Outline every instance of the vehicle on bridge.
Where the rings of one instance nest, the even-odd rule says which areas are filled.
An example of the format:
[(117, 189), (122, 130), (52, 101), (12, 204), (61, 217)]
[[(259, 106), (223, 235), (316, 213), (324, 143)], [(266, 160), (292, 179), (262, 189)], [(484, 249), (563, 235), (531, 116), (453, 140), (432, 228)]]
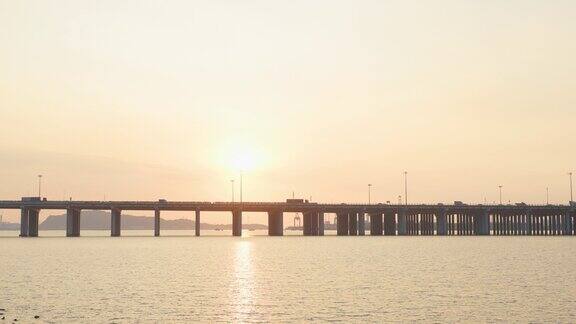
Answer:
[(292, 198), (290, 199), (286, 199), (286, 203), (309, 203), (309, 200), (301, 199), (296, 199)]

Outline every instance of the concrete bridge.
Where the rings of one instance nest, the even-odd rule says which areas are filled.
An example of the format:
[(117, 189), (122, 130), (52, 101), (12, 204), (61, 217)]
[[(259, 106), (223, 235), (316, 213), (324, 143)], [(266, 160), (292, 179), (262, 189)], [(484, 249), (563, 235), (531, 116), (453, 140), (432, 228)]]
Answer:
[(21, 209), (21, 222), (20, 237), (38, 237), (39, 210), (66, 210), (67, 216), (66, 234), (70, 237), (80, 236), (80, 220), (81, 210), (111, 210), (111, 236), (121, 236), (121, 211), (134, 210), (155, 211), (154, 236), (160, 236), (160, 216), (162, 211), (190, 211), (195, 213), (195, 235), (199, 237), (201, 212), (206, 211), (231, 212), (232, 221), (232, 236), (242, 236), (242, 212), (263, 212), (268, 214), (268, 231), (270, 236), (282, 236), (284, 228), (283, 223), (283, 212), (300, 212), (303, 216), (303, 231), (305, 236), (319, 236), (324, 235), (325, 214), (336, 214), (337, 236), (365, 235), (367, 231), (366, 215), (370, 216), (369, 231), (370, 235), (535, 235), (576, 235), (576, 205), (468, 205), (464, 204), (446, 205), (441, 204), (433, 205), (348, 204), (325, 204), (302, 202), (244, 202), (240, 203), (220, 202), (134, 201), (48, 201), (34, 196), (13, 201), (0, 201), (0, 209)]

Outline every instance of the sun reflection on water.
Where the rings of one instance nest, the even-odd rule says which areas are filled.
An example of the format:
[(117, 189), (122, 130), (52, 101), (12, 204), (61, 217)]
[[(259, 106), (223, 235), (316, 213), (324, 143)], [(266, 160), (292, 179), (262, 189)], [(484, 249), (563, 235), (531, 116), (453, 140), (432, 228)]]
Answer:
[(253, 294), (254, 286), (252, 266), (252, 242), (243, 240), (236, 243), (234, 253), (234, 280), (232, 284), (233, 309), (235, 321), (240, 322), (244, 322), (250, 319), (252, 313), (254, 308), (254, 298)]

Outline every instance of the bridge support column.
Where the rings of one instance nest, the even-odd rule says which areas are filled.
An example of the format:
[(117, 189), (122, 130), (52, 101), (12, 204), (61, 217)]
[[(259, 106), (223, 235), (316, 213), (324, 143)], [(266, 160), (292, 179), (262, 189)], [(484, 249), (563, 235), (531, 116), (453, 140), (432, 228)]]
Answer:
[(566, 218), (568, 218), (567, 223), (568, 221), (568, 235), (575, 235), (576, 233), (576, 229), (574, 225), (576, 224), (576, 211), (567, 211), (566, 213), (568, 217)]
[(201, 211), (197, 209), (196, 211), (195, 209), (195, 236), (200, 236), (201, 217)]
[(384, 225), (383, 229), (384, 235), (390, 236), (392, 235), (396, 235), (396, 217), (395, 213), (388, 211), (386, 211), (383, 216), (384, 220)]
[(311, 212), (311, 223), (310, 232), (312, 236), (318, 236), (319, 225), (318, 223), (319, 217), (318, 219), (318, 214), (315, 210), (314, 212)]
[(543, 219), (541, 214), (539, 212), (538, 215), (536, 217), (536, 221), (537, 235), (543, 235)]
[(434, 214), (430, 213), (427, 213), (427, 235), (434, 235)]
[(477, 218), (475, 229), (476, 229), (476, 235), (490, 235), (490, 212), (487, 210), (483, 210), (479, 212), (473, 217)]
[(571, 216), (569, 211), (566, 211), (563, 215), (563, 221), (562, 219), (563, 225), (563, 235), (571, 235), (571, 224), (570, 220)]
[(493, 235), (498, 235), (499, 228), (498, 219), (498, 213), (496, 212), (492, 212), (492, 227)]
[(400, 209), (398, 212), (398, 235), (406, 235), (407, 233), (407, 220), (406, 215), (407, 213), (405, 209)]
[(29, 232), (28, 228), (29, 222), (29, 209), (25, 208), (21, 208), (20, 227), (20, 237), (27, 237)]
[(283, 212), (281, 211), (269, 211), (268, 214), (268, 232), (269, 236), (282, 236), (283, 234)]
[(233, 211), (232, 230), (232, 235), (235, 236), (242, 236), (242, 211), (240, 210), (235, 210)]
[(121, 234), (121, 210), (119, 209), (112, 209), (111, 212), (111, 236), (114, 237), (119, 237)]
[(370, 235), (373, 236), (381, 236), (383, 233), (383, 215), (379, 213), (370, 213)]
[(553, 236), (554, 235), (558, 235), (559, 233), (559, 227), (560, 223), (559, 218), (557, 213), (555, 213), (552, 217)]
[(348, 212), (338, 212), (337, 215), (337, 235), (340, 236), (347, 236), (348, 234)]
[(365, 214), (364, 212), (360, 212), (358, 215), (358, 235), (363, 236), (365, 235)]
[(318, 212), (318, 235), (320, 236), (324, 236), (325, 226), (324, 213), (322, 212)]
[(532, 212), (529, 210), (527, 210), (526, 213), (526, 235), (533, 235), (533, 221)]
[(38, 237), (39, 217), (39, 210), (37, 209), (29, 209), (28, 216), (28, 236), (31, 237)]
[(69, 237), (76, 237), (80, 236), (80, 220), (81, 210), (79, 209), (69, 208), (67, 209), (66, 222), (66, 236)]
[(161, 216), (160, 218), (161, 213), (160, 210), (155, 210), (154, 221), (154, 236), (156, 237), (160, 236), (160, 224)]
[(356, 236), (358, 233), (358, 213), (356, 212), (352, 212), (348, 214), (349, 220), (349, 235), (354, 236)]
[(318, 232), (318, 216), (316, 212), (305, 211), (307, 212), (303, 212), (303, 234), (306, 236), (316, 236)]
[(437, 228), (437, 235), (442, 236), (444, 236), (448, 234), (447, 220), (446, 211), (444, 210), (440, 210), (436, 212)]

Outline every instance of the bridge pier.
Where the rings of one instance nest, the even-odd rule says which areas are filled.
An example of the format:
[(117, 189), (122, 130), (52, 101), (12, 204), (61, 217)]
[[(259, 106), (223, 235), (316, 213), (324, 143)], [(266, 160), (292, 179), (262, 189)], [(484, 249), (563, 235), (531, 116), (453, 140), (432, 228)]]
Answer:
[(437, 235), (442, 236), (446, 236), (448, 233), (448, 226), (446, 211), (444, 210), (438, 210), (436, 214), (436, 221), (437, 227), (436, 232), (437, 230)]
[(67, 209), (66, 220), (66, 236), (69, 237), (79, 237), (80, 235), (80, 231), (81, 209), (69, 208)]
[(542, 223), (542, 218), (540, 214), (540, 212), (538, 212), (535, 216), (534, 218), (535, 222), (535, 234), (539, 236), (542, 235), (543, 230)]
[[(420, 214), (419, 223), (420, 235), (424, 235), (422, 236), (428, 235), (428, 214), (426, 213), (422, 213)], [(418, 218), (418, 215), (415, 216)]]
[(234, 236), (238, 236), (238, 237), (242, 236), (242, 211), (238, 209), (237, 209), (232, 212), (233, 213), (232, 218), (232, 235)]
[(309, 212), (304, 212), (302, 213), (303, 223), (302, 227), (303, 229), (303, 235), (306, 236), (310, 236), (311, 234), (311, 228), (312, 218)]
[(161, 214), (160, 210), (156, 209), (155, 211), (154, 220), (154, 236), (156, 237), (160, 236), (160, 221), (161, 219), (160, 214)]
[(571, 224), (570, 220), (571, 216), (569, 211), (566, 211), (562, 216), (563, 227), (561, 228), (563, 229), (562, 234), (565, 235), (571, 235)]
[(358, 235), (363, 236), (365, 235), (365, 214), (364, 212), (360, 212), (359, 214), (358, 212)]
[(400, 209), (398, 212), (398, 235), (407, 235), (407, 222), (406, 209)]
[(318, 236), (318, 231), (319, 227), (318, 220), (318, 214), (315, 210), (314, 212), (311, 212), (311, 223), (310, 232), (312, 236)]
[(29, 209), (27, 208), (21, 208), (20, 227), (20, 237), (28, 237), (29, 213)]
[(318, 235), (320, 236), (324, 236), (325, 228), (324, 212), (318, 212)]
[(533, 235), (533, 223), (532, 212), (529, 210), (527, 210), (526, 213), (526, 235), (530, 235), (529, 236)]
[(493, 235), (498, 235), (499, 228), (498, 217), (498, 213), (494, 212), (492, 212), (492, 229)]
[(477, 235), (490, 235), (490, 214), (488, 210), (484, 210), (477, 212), (474, 216), (474, 234)]
[(383, 227), (384, 235), (390, 236), (395, 235), (396, 235), (396, 214), (390, 211), (385, 211), (383, 216), (384, 222)]
[(542, 236), (546, 234), (546, 228), (545, 215), (539, 214), (538, 218), (539, 226), (539, 236), (540, 234)]
[(41, 210), (35, 209), (29, 209), (28, 214), (28, 236), (31, 237), (38, 237), (39, 217), (39, 211)]
[(275, 210), (276, 211), (269, 211), (268, 214), (268, 235), (271, 236), (283, 236), (283, 213), (284, 212)]
[(303, 212), (303, 234), (306, 236), (317, 236), (319, 227), (318, 220), (319, 222), (318, 214), (317, 212), (305, 211), (307, 212)]
[(356, 236), (358, 233), (358, 213), (356, 212), (350, 212), (348, 215), (349, 219), (349, 223), (348, 221), (349, 227), (349, 235), (352, 236)]
[(566, 222), (566, 229), (567, 227), (566, 233), (567, 235), (571, 235), (576, 234), (574, 230), (573, 231), (574, 224), (574, 220), (572, 216), (573, 216), (574, 212), (567, 211), (565, 212)]
[(406, 234), (409, 235), (413, 235), (414, 233), (414, 223), (413, 214), (409, 212), (407, 212), (406, 215)]
[(20, 237), (38, 237), (39, 215), (39, 210), (37, 209), (25, 208), (21, 208), (20, 231)]
[(197, 209), (196, 211), (195, 209), (195, 236), (200, 236), (201, 217), (201, 211)]
[(426, 215), (426, 235), (434, 235), (434, 214), (427, 212)]
[(381, 213), (376, 213), (372, 212), (374, 213), (370, 213), (370, 235), (373, 236), (381, 236), (383, 233), (383, 217)]
[(427, 217), (427, 213), (420, 213), (420, 217), (418, 219), (418, 215), (417, 213), (416, 217), (418, 221), (419, 235), (425, 236), (426, 234), (427, 236), (427, 228), (428, 226), (427, 221), (428, 223)]
[(116, 208), (111, 210), (111, 236), (114, 237), (119, 237), (121, 234), (121, 210)]
[(338, 212), (337, 215), (337, 235), (340, 236), (347, 236), (348, 234), (348, 225), (349, 227), (348, 220), (348, 212), (343, 211), (345, 212)]

